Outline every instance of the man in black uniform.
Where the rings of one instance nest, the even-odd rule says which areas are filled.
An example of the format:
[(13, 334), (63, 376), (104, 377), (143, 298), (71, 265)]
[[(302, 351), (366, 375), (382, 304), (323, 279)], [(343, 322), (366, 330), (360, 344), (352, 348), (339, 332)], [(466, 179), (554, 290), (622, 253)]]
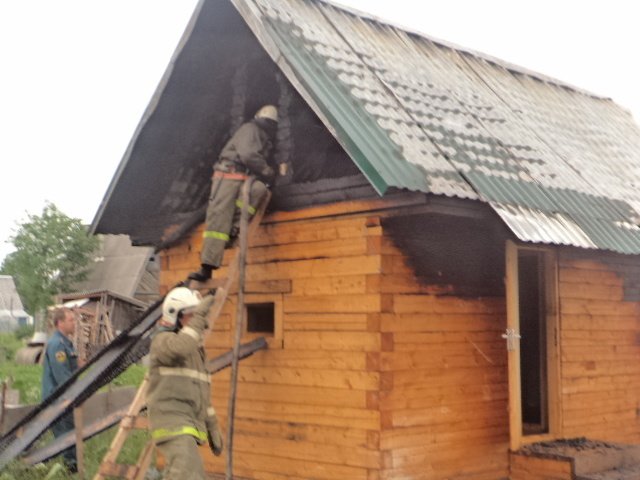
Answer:
[(253, 215), (267, 191), (267, 186), (274, 180), (275, 172), (267, 161), (273, 150), (273, 143), (277, 129), (278, 113), (273, 105), (265, 105), (257, 112), (252, 120), (242, 125), (233, 135), (221, 151), (219, 159), (214, 165), (211, 193), (207, 209), (201, 256), (201, 270), (190, 273), (189, 278), (201, 282), (211, 278), (212, 271), (220, 266), (225, 247), (238, 232), (239, 214), (242, 207), (241, 188), (248, 175), (257, 176), (250, 190), (249, 214)]
[[(76, 321), (74, 313), (66, 308), (58, 308), (53, 315), (53, 322), (56, 329), (52, 336), (47, 342), (44, 355), (42, 385), (42, 399), (44, 400), (48, 397), (78, 369), (78, 362), (76, 350), (70, 338), (75, 332)], [(51, 430), (56, 438), (74, 429), (73, 415), (69, 412), (62, 417), (52, 426)], [(73, 473), (77, 471), (76, 452), (75, 446), (63, 451), (63, 460), (69, 471)]]

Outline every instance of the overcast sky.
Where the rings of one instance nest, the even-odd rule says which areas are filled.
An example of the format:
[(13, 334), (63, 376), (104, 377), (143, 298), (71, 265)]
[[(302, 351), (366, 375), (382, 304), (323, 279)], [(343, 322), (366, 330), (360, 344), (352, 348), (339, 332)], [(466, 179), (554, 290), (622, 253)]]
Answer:
[[(0, 241), (0, 261), (13, 247), (5, 242), (28, 213), (39, 214), (47, 200), (53, 202), (67, 215), (91, 222), (139, 120), (196, 5), (196, 0), (1, 0), (0, 5)], [(523, 1), (509, 0), (344, 0), (340, 2), (434, 37), (486, 53), (614, 99), (640, 119), (640, 70), (635, 50), (640, 43), (635, 2), (618, 0), (598, 1), (550, 0)]]

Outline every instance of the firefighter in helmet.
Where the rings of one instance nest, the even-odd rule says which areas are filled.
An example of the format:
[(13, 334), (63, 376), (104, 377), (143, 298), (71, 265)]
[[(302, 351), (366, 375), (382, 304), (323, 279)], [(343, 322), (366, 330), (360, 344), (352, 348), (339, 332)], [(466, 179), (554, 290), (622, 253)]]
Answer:
[(220, 455), (223, 447), (222, 438), (215, 412), (211, 404), (210, 376), (205, 367), (205, 352), (202, 344), (204, 331), (208, 325), (208, 313), (215, 298), (210, 294), (202, 298), (198, 292), (184, 287), (177, 287), (170, 291), (164, 300), (162, 310), (163, 316), (153, 337), (150, 350), (149, 388), (147, 398), (151, 434), (158, 448), (166, 460), (164, 479), (205, 479), (204, 466), (198, 452), (198, 445), (207, 442), (215, 455)]
[(266, 105), (259, 109), (252, 120), (243, 124), (233, 135), (223, 148), (213, 168), (212, 186), (207, 209), (201, 254), (201, 269), (188, 275), (190, 279), (202, 282), (211, 278), (212, 272), (220, 266), (225, 247), (230, 244), (238, 233), (239, 214), (242, 207), (241, 188), (244, 181), (250, 174), (258, 178), (251, 185), (249, 204), (247, 207), (249, 214), (253, 215), (275, 177), (275, 171), (269, 164), (269, 159), (273, 151), (273, 143), (277, 132), (278, 110), (272, 105)]

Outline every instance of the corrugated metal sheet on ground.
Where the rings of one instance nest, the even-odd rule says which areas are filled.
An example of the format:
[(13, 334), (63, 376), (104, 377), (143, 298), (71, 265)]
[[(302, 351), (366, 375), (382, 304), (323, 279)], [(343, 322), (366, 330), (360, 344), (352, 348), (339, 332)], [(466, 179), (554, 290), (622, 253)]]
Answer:
[(295, 74), (297, 83), (313, 98), (351, 156), (381, 194), (391, 187), (487, 201), (519, 238), (525, 241), (605, 249), (625, 253), (640, 254), (640, 191), (640, 132), (628, 113), (610, 101), (529, 75), (465, 52), (317, 0), (233, 0), (251, 4), (263, 21), (256, 23), (270, 36)]

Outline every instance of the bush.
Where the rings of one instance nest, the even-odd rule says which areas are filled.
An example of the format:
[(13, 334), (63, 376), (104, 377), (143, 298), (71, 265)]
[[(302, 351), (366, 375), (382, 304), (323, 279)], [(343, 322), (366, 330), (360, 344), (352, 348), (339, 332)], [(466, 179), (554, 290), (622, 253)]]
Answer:
[(24, 325), (19, 327), (13, 332), (15, 337), (19, 340), (26, 339), (30, 339), (33, 335), (35, 330), (33, 325)]
[(6, 381), (11, 378), (11, 387), (20, 392), (20, 402), (24, 404), (29, 404), (40, 403), (41, 399), (42, 365), (19, 365), (12, 361), (8, 362), (0, 363), (0, 381)]
[(51, 462), (47, 464), (40, 464), (32, 467), (24, 464), (18, 461), (13, 461), (6, 466), (0, 475), (0, 480), (61, 480), (73, 477), (68, 473), (62, 465), (55, 462)]
[(13, 362), (17, 351), (24, 346), (24, 342), (19, 339), (12, 333), (0, 333), (0, 362)]
[(134, 364), (129, 367), (110, 383), (114, 386), (140, 386), (142, 382), (147, 371), (147, 367), (138, 364)]

